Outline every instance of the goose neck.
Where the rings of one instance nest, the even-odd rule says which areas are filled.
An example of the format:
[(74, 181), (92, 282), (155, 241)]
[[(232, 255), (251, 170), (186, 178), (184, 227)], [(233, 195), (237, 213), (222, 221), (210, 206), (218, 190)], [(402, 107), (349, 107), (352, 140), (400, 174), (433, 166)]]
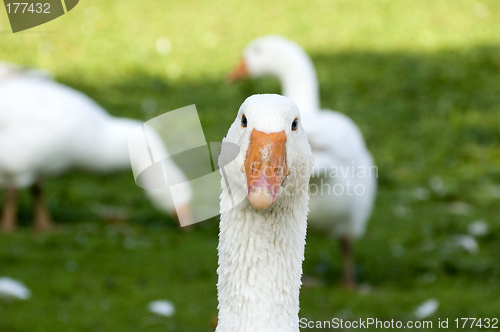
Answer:
[(285, 70), (280, 74), (278, 76), (282, 86), (282, 94), (291, 99), (297, 104), (301, 113), (310, 113), (318, 111), (320, 107), (319, 96), (318, 82), (315, 69), (311, 61), (307, 58), (304, 59), (298, 58), (291, 64), (289, 69)]
[(307, 199), (305, 199), (301, 210), (306, 212), (299, 212), (279, 206), (274, 211), (260, 212), (253, 210), (245, 201), (241, 207), (222, 214), (220, 228), (218, 283), (219, 313), (219, 323), (216, 332), (248, 332), (253, 331), (298, 332), (299, 291), (301, 280), (306, 228)]

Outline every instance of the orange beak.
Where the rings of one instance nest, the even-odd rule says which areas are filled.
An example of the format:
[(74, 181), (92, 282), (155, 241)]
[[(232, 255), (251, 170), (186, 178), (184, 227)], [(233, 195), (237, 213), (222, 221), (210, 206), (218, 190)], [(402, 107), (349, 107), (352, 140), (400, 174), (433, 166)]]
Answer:
[(258, 131), (254, 129), (251, 134), (250, 143), (247, 153), (246, 159), (242, 168), (245, 170), (247, 181), (247, 198), (254, 209), (261, 210), (269, 208), (276, 200), (278, 191), (287, 175), (290, 173), (286, 164), (286, 149), (285, 145), (287, 137), (284, 131), (268, 134)]
[(235, 81), (248, 76), (249, 74), (246, 64), (243, 58), (241, 60), (237, 67), (234, 68), (227, 77), (227, 80), (231, 83), (235, 82)]

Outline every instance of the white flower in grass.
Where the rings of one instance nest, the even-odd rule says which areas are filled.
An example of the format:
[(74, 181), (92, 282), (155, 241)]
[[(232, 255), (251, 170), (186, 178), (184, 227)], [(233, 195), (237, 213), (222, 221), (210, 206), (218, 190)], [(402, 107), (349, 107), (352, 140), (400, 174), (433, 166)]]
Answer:
[(475, 254), (479, 252), (479, 246), (476, 240), (472, 236), (468, 235), (458, 235), (454, 237), (454, 241), (455, 245), (464, 249), (470, 253), (471, 254)]
[(455, 201), (457, 202), (450, 203), (448, 208), (448, 212), (455, 215), (469, 215), (473, 212), (474, 208), (473, 206), (465, 202)]
[(489, 231), (487, 222), (484, 220), (480, 219), (480, 220), (473, 221), (472, 223), (468, 225), (468, 233), (474, 236), (483, 236), (487, 235)]
[(430, 197), (430, 190), (424, 187), (417, 187), (412, 190), (412, 194), (415, 200), (423, 201), (424, 200), (428, 200)]
[(445, 184), (442, 178), (438, 176), (433, 176), (429, 181), (429, 185), (430, 187), (435, 193), (439, 195), (443, 195), (445, 192)]
[(430, 316), (436, 312), (439, 306), (439, 302), (436, 298), (432, 298), (428, 300), (419, 305), (417, 309), (415, 310), (414, 314), (417, 319), (422, 319), (427, 317)]
[(500, 199), (500, 186), (498, 185), (491, 187), (491, 193), (494, 198), (499, 199)]
[(155, 314), (163, 316), (169, 317), (173, 316), (175, 312), (175, 308), (172, 302), (171, 302), (167, 300), (157, 300), (149, 303), (148, 306), (149, 311)]
[(15, 298), (19, 299), (26, 300), (31, 296), (30, 290), (22, 283), (18, 281), (8, 277), (0, 277), (0, 297), (4, 297)]

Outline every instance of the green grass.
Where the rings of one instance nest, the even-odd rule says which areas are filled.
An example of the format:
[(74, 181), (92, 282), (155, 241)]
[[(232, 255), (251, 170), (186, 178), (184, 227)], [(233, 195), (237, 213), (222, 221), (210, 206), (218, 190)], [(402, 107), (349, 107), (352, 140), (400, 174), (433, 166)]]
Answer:
[[(270, 78), (226, 84), (223, 76), (236, 64), (245, 44), (257, 35), (280, 33), (302, 44), (317, 65), (323, 107), (345, 112), (358, 123), (379, 167), (379, 196), (366, 236), (356, 243), (356, 266), (360, 281), (370, 292), (350, 293), (338, 287), (341, 265), (337, 242), (310, 229), (306, 247), (305, 274), (321, 279), (323, 286), (301, 290), (301, 318), (325, 320), (335, 317), (410, 320), (419, 303), (433, 297), (440, 301), (439, 310), (429, 319), (471, 317), (497, 317), (500, 310), (500, 197), (500, 3), (496, 1), (372, 0), (288, 2), (262, 1), (240, 4), (217, 1), (82, 1), (69, 14), (21, 34), (0, 33), (0, 59), (52, 70), (56, 79), (89, 95), (114, 115), (144, 119), (194, 103), (198, 108), (207, 141), (221, 141), (244, 98), (254, 93), (279, 92), (278, 81)], [(28, 226), (32, 217), (31, 202), (27, 193), (22, 194), (20, 205), (21, 230), (12, 236), (0, 235), (0, 274), (23, 280), (34, 293), (30, 301), (0, 301), (0, 331), (211, 331), (210, 322), (216, 315), (217, 218), (202, 223), (189, 233), (181, 232), (171, 218), (154, 211), (141, 190), (134, 185), (131, 172), (99, 176), (73, 172), (46, 182), (49, 207), (60, 226), (55, 233), (35, 237)], [(478, 239), (480, 250), (475, 256), (453, 245), (453, 236), (467, 233), (467, 225), (478, 219), (487, 220), (491, 233)], [(163, 298), (172, 300), (178, 312), (171, 318), (159, 318), (147, 312), (147, 302)], [(126, 219), (126, 223), (115, 225), (102, 220), (101, 207), (107, 207)], [(173, 49), (166, 55), (157, 54), (155, 45), (157, 38), (169, 38)], [(5, 12), (0, 9), (0, 27), (9, 30)], [(142, 103), (149, 100), (157, 106), (153, 110), (143, 111)], [(468, 207), (458, 215), (457, 202)]]

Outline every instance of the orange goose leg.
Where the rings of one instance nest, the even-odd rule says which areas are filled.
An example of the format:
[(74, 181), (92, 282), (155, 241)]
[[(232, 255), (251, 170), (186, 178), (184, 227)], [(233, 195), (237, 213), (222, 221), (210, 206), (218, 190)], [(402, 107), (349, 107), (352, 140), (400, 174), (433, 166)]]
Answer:
[(39, 232), (44, 231), (51, 229), (53, 225), (50, 213), (47, 208), (44, 200), (41, 187), (39, 183), (35, 183), (31, 188), (31, 192), (34, 200), (34, 227), (35, 231)]
[(16, 227), (17, 217), (17, 197), (18, 189), (12, 186), (8, 186), (5, 191), (4, 202), (0, 227), (0, 231), (3, 233), (10, 233), (14, 231)]
[(347, 236), (343, 236), (340, 240), (343, 262), (343, 286), (350, 289), (355, 289), (356, 285), (355, 267), (352, 252), (352, 239)]

